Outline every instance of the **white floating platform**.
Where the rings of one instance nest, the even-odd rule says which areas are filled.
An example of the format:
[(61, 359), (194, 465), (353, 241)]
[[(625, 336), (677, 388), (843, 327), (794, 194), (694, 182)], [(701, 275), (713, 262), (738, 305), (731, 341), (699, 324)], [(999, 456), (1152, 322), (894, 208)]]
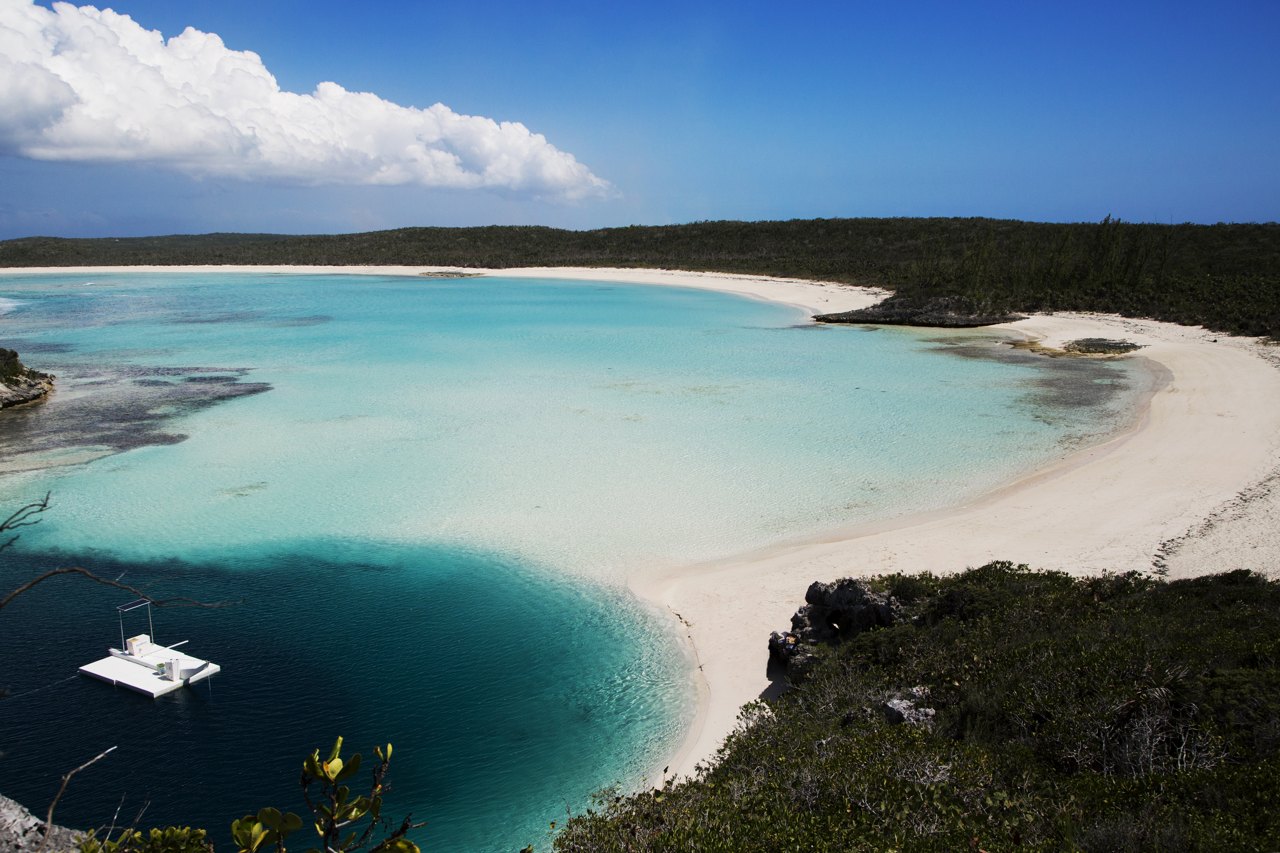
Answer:
[(107, 657), (79, 668), (80, 673), (117, 686), (121, 686), (155, 698), (208, 678), (221, 671), (219, 666), (168, 647), (146, 642), (139, 645), (130, 640), (131, 652), (110, 649), (111, 654)]

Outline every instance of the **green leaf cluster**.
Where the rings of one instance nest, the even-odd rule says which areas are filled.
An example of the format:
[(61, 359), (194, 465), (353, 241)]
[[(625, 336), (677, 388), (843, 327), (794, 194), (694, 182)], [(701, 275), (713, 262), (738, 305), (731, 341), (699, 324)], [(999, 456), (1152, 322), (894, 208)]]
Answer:
[(242, 853), (255, 853), (262, 849), (285, 849), (283, 842), (288, 835), (302, 826), (302, 819), (294, 813), (282, 813), (277, 809), (268, 807), (260, 810), (256, 816), (250, 815), (232, 822), (231, 828), (233, 841)]
[(213, 847), (206, 837), (206, 830), (187, 827), (152, 828), (146, 833), (131, 829), (121, 830), (114, 839), (108, 831), (100, 839), (97, 833), (91, 833), (79, 841), (79, 849), (84, 853), (210, 853)]
[[(318, 748), (302, 764), (301, 788), (320, 845), (309, 849), (308, 853), (344, 853), (368, 849), (373, 853), (420, 853), (418, 846), (406, 837), (409, 831), (423, 826), (406, 816), (397, 827), (387, 827), (382, 819), (383, 794), (392, 751), (391, 744), (373, 749), (377, 762), (372, 769), (368, 794), (352, 793), (349, 783), (363, 766), (359, 752), (344, 759), (341, 753), (343, 738), (338, 736), (326, 759), (321, 759)], [(204, 829), (168, 827), (143, 833), (134, 829), (122, 830), (113, 840), (109, 831), (99, 838), (96, 832), (88, 835), (78, 842), (81, 853), (210, 853), (213, 848)], [(303, 827), (304, 819), (297, 814), (269, 807), (231, 822), (232, 839), (239, 853), (287, 853), (286, 840)], [(386, 832), (379, 840), (379, 828)]]
[[(369, 794), (353, 793), (349, 783), (362, 767), (362, 755), (356, 752), (344, 760), (342, 753), (343, 737), (338, 737), (324, 760), (318, 748), (304, 760), (300, 780), (304, 798), (313, 818), (313, 827), (322, 845), (312, 853), (337, 853), (364, 849), (371, 843), (375, 832), (381, 824), (385, 775), (392, 755), (392, 745), (374, 748), (377, 763), (372, 770)], [(255, 815), (248, 815), (232, 824), (233, 838), (240, 853), (258, 853), (262, 850), (286, 851), (285, 838), (302, 827), (303, 819), (293, 813), (283, 813), (273, 808), (264, 808)], [(372, 847), (373, 853), (418, 853), (419, 847), (405, 837), (409, 830), (418, 827), (407, 816), (400, 826)]]

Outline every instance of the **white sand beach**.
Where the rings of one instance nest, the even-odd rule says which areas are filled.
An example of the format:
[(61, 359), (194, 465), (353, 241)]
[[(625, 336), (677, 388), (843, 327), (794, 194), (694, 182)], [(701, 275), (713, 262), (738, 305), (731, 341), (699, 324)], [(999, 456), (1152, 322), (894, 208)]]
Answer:
[[(771, 691), (766, 675), (768, 633), (788, 626), (811, 581), (901, 571), (957, 572), (998, 558), (1077, 574), (1153, 570), (1159, 558), (1172, 578), (1241, 568), (1280, 573), (1280, 491), (1270, 488), (1280, 480), (1280, 347), (1173, 324), (1103, 315), (1065, 314), (1036, 316), (995, 328), (1056, 350), (1070, 340), (1093, 337), (1129, 340), (1144, 347), (1133, 356), (1149, 359), (1160, 383), (1130, 430), (960, 507), (845, 529), (699, 565), (667, 568), (631, 578), (634, 592), (670, 610), (684, 626), (698, 666), (700, 700), (697, 717), (668, 772), (683, 776), (710, 757), (736, 724), (739, 707)], [(885, 291), (802, 281), (670, 271), (539, 269), (499, 271), (501, 275), (608, 280), (707, 288), (802, 306), (814, 314), (857, 309), (880, 301)]]
[[(766, 675), (768, 633), (787, 626), (811, 581), (898, 571), (956, 572), (997, 558), (1076, 573), (1151, 571), (1161, 560), (1172, 578), (1239, 568), (1270, 570), (1280, 563), (1280, 464), (1280, 350), (1257, 341), (1163, 323), (1099, 315), (1056, 314), (999, 326), (1013, 339), (1037, 340), (1050, 349), (1083, 337), (1121, 338), (1144, 346), (1134, 357), (1149, 358), (1162, 381), (1131, 429), (969, 503), (940, 511), (849, 528), (695, 566), (666, 567), (631, 578), (635, 593), (673, 613), (685, 627), (698, 667), (700, 698), (696, 721), (671, 765), (671, 773), (686, 774), (711, 756), (735, 725), (739, 707), (771, 690)], [(712, 289), (792, 305), (813, 314), (862, 308), (883, 299), (885, 291), (843, 285), (761, 277), (651, 270), (544, 268), (487, 271), (434, 267), (109, 267), (0, 270), (0, 275), (40, 272), (84, 274), (153, 271), (423, 275), (453, 272), (626, 282)]]
[(1132, 429), (967, 504), (925, 514), (832, 531), (815, 539), (787, 543), (702, 564), (638, 576), (632, 580), (633, 591), (670, 609), (685, 627), (696, 656), (702, 685), (699, 711), (687, 739), (671, 763), (671, 773), (684, 776), (712, 755), (736, 724), (740, 706), (769, 693), (767, 634), (788, 627), (811, 581), (900, 571), (950, 573), (998, 559), (1077, 574), (1152, 570), (1160, 557), (1172, 578), (1243, 568), (1277, 573), (1280, 548), (1280, 498), (1271, 487), (1280, 477), (1280, 353), (1253, 339), (1236, 338), (1171, 324), (1098, 315), (1063, 314), (1034, 317), (1001, 327), (1051, 348), (1084, 337), (1122, 338), (1145, 346), (1138, 354), (1154, 362), (1164, 378)]
[(379, 275), (438, 277), (454, 274), (479, 277), (494, 275), (517, 278), (544, 278), (597, 281), (611, 281), (707, 289), (791, 305), (813, 314), (853, 310), (874, 304), (888, 295), (888, 291), (833, 283), (760, 276), (644, 269), (559, 267), (499, 269), (390, 265), (384, 266), (260, 265), (200, 265), (180, 266), (138, 265), (134, 266), (80, 266), (29, 268), (0, 268), (0, 275), (54, 274), (87, 275), (115, 273), (253, 273), (273, 275), (298, 274)]

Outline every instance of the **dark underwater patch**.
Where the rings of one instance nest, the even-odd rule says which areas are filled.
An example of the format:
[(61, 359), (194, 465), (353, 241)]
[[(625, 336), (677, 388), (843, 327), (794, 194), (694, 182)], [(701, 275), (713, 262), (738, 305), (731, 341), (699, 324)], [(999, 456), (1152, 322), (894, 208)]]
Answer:
[(276, 317), (266, 312), (257, 310), (238, 310), (209, 313), (186, 313), (173, 318), (173, 322), (186, 325), (208, 325), (244, 323), (265, 325), (278, 328), (305, 327), (321, 325), (333, 321), (333, 316), (325, 314), (316, 314), (287, 317)]
[(214, 367), (148, 367), (132, 365), (108, 366), (66, 363), (49, 366), (59, 378), (54, 394), (40, 404), (7, 410), (0, 418), (0, 463), (14, 463), (23, 457), (83, 447), (105, 448), (117, 452), (153, 445), (170, 445), (184, 440), (187, 436), (167, 429), (171, 420), (221, 403), (271, 390), (268, 383), (242, 381), (250, 369)]
[(1089, 359), (1052, 358), (1002, 345), (1003, 338), (983, 337), (958, 339), (940, 338), (927, 339), (939, 352), (962, 358), (997, 362), (1031, 368), (1035, 371), (1021, 381), (1027, 388), (1027, 402), (1041, 410), (1042, 416), (1051, 416), (1056, 411), (1085, 408), (1103, 410), (1112, 406), (1120, 394), (1130, 389), (1131, 374), (1120, 364)]
[(332, 322), (334, 318), (330, 315), (322, 314), (309, 315), (279, 319), (272, 322), (271, 325), (278, 328), (301, 327), (305, 327), (321, 325)]
[(258, 322), (269, 317), (264, 312), (249, 310), (246, 311), (231, 311), (202, 314), (193, 313), (180, 315), (174, 318), (172, 322), (189, 325), (208, 325), (230, 323)]
[(237, 376), (219, 375), (195, 375), (186, 377), (182, 380), (187, 383), (200, 383), (219, 384), (234, 383), (238, 381)]
[(20, 355), (37, 354), (61, 354), (74, 351), (75, 347), (70, 344), (58, 342), (46, 342), (21, 339), (7, 339), (3, 346), (16, 350)]

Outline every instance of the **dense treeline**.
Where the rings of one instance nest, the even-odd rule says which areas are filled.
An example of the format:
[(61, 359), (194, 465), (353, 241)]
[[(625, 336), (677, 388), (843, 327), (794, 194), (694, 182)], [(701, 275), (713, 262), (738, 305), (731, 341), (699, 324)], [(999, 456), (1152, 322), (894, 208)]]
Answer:
[[(1155, 850), (1280, 850), (1280, 600), (1280, 584), (1244, 571), (1170, 583), (1135, 574), (1080, 579), (995, 563), (949, 578), (895, 575), (872, 581), (899, 599), (906, 618), (820, 651), (817, 662), (799, 686), (766, 707), (758, 703), (699, 779), (624, 797), (602, 796), (595, 812), (575, 817), (554, 842), (558, 851)], [(916, 725), (885, 713), (886, 703), (910, 694), (932, 708), (931, 722)]]
[(304, 236), (222, 234), (114, 239), (29, 238), (0, 242), (0, 266), (132, 265), (137, 264), (398, 264), (496, 268), (545, 265), (658, 267), (791, 276), (889, 287), (905, 303), (941, 296), (978, 311), (1093, 310), (1156, 318), (1239, 333), (1280, 335), (1280, 224), (1159, 225), (1122, 223), (1108, 218), (1100, 223), (1058, 224), (981, 219), (923, 219), (899, 218), (729, 222), (574, 231), (537, 227), (421, 228), (344, 235)]

